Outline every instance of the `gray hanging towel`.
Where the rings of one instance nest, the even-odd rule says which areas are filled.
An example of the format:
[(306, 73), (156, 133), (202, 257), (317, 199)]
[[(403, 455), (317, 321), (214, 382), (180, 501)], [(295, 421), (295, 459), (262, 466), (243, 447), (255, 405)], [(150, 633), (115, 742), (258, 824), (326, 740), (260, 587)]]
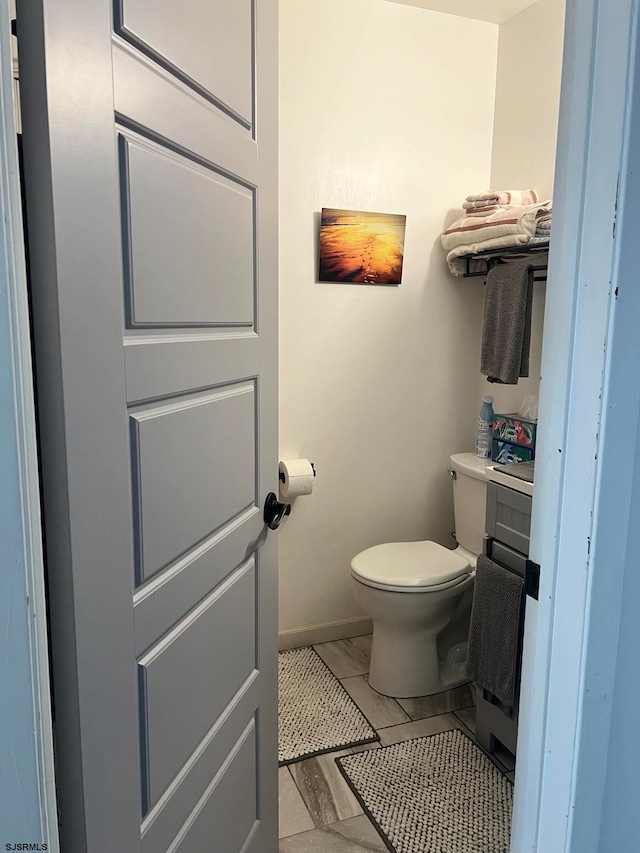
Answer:
[(468, 648), (466, 672), (471, 681), (486, 689), (508, 707), (513, 707), (516, 701), (521, 619), (523, 614), (524, 579), (483, 555), (479, 555), (477, 564)]
[(487, 376), (489, 381), (505, 384), (517, 384), (519, 378), (529, 376), (529, 355), (531, 335), (531, 316), (533, 285), (530, 264), (514, 263), (505, 263), (493, 266), (488, 274), (485, 288), (482, 336), (481, 373)]

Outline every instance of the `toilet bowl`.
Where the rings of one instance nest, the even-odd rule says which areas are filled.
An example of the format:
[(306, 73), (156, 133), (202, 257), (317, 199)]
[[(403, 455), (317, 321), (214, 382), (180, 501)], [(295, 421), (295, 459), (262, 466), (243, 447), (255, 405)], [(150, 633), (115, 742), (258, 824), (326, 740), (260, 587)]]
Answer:
[(465, 673), (466, 651), (477, 555), (482, 549), (486, 495), (486, 464), (471, 454), (457, 454), (451, 457), (458, 548), (451, 550), (431, 541), (399, 542), (377, 545), (358, 554), (351, 562), (352, 589), (359, 605), (374, 621), (369, 683), (379, 693), (397, 698), (423, 696), (441, 692), (467, 682)]

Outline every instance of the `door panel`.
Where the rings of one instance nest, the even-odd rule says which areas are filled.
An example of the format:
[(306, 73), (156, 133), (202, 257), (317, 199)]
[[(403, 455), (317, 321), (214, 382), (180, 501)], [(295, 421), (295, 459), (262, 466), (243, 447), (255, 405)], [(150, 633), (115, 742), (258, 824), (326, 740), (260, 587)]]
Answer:
[(241, 514), (200, 545), (137, 590), (134, 596), (135, 642), (137, 654), (141, 654), (165, 633), (167, 625), (173, 625), (227, 575), (229, 566), (237, 566), (246, 559), (247, 552), (252, 550), (263, 531), (262, 512), (255, 506)]
[(125, 341), (126, 386), (128, 399), (131, 405), (149, 400), (158, 399), (207, 387), (219, 386), (236, 381), (240, 377), (251, 377), (259, 374), (260, 358), (263, 350), (261, 338), (251, 332), (240, 330), (230, 332), (222, 330), (204, 335), (177, 333), (170, 338), (149, 334), (142, 336), (134, 329)]
[(267, 536), (260, 507), (277, 482), (277, 55), (277, 0), (213, 0), (174, 7), (163, 1), (125, 0), (112, 21), (112, 0), (44, 0), (18, 8), (27, 207), (50, 596), (63, 846), (77, 853), (158, 853), (219, 849), (229, 853), (277, 853), (276, 649), (276, 542)]
[(255, 196), (253, 189), (194, 163), (166, 149), (142, 143), (121, 134), (120, 143), (123, 196), (123, 236), (131, 326), (252, 325), (254, 316), (255, 252), (254, 234)]
[[(194, 807), (194, 803), (198, 803), (227, 760), (233, 749), (229, 744), (234, 745), (241, 740), (249, 725), (258, 729), (257, 719), (251, 716), (251, 707), (256, 708), (256, 698), (260, 676), (255, 670), (240, 691), (236, 699), (221, 716), (218, 723), (193, 755), (169, 788), (144, 819), (142, 825), (142, 853), (160, 853), (166, 850), (186, 825)], [(258, 743), (257, 756), (260, 761), (261, 748)]]
[[(146, 811), (154, 805), (181, 768), (217, 722), (220, 715), (237, 694), (256, 668), (255, 627), (255, 561), (251, 559), (234, 573), (139, 661), (141, 692), (141, 730), (143, 734), (143, 776), (148, 775)], [(227, 641), (232, 634), (236, 638), (232, 644)]]
[[(257, 827), (258, 817), (256, 797), (251, 796), (251, 785), (247, 785), (248, 780), (255, 786), (257, 780), (256, 765), (256, 734), (254, 725), (250, 724), (230, 755), (219, 775), (213, 781), (191, 816), (185, 832), (171, 849), (177, 853), (211, 853), (213, 843), (229, 853), (240, 853)], [(213, 840), (210, 826), (220, 827), (220, 831)], [(229, 821), (229, 815), (233, 815), (233, 819)]]
[(231, 2), (202, 3), (198, 0), (183, 0), (179, 7), (167, 0), (121, 0), (121, 10), (116, 30), (149, 53), (151, 57), (165, 66), (204, 95), (228, 110), (249, 127), (252, 123), (253, 105), (252, 44), (253, 34), (253, 0), (235, 0)]
[[(153, 131), (160, 141), (177, 149), (196, 153), (203, 163), (212, 165), (223, 163), (229, 174), (242, 176), (251, 185), (257, 185), (258, 167), (257, 161), (258, 145), (251, 132), (222, 112), (212, 110), (210, 104), (172, 74), (122, 39), (114, 35), (113, 41), (112, 66), (114, 99), (119, 119), (134, 129), (138, 126)], [(229, 139), (233, 139), (233, 145), (229, 145)]]
[(134, 533), (136, 540), (136, 573), (140, 583), (258, 501), (255, 472), (256, 442), (255, 396), (253, 383), (244, 383), (215, 391), (130, 411), (132, 430), (132, 459), (134, 506)]

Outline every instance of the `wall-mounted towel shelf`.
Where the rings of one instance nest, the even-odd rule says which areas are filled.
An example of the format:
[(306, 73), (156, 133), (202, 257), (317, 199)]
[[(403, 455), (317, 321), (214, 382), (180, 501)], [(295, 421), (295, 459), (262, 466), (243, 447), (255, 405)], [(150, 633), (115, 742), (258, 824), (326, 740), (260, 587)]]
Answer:
[[(546, 254), (549, 250), (549, 242), (530, 246), (525, 245), (513, 247), (491, 250), (478, 254), (461, 256), (460, 260), (466, 261), (466, 272), (462, 275), (466, 277), (486, 277), (490, 269), (496, 264), (502, 263), (505, 256), (516, 255), (524, 258), (537, 254)], [(534, 282), (547, 282), (547, 264), (531, 265)], [(472, 270), (471, 265), (473, 261), (485, 263), (484, 269), (476, 269)]]

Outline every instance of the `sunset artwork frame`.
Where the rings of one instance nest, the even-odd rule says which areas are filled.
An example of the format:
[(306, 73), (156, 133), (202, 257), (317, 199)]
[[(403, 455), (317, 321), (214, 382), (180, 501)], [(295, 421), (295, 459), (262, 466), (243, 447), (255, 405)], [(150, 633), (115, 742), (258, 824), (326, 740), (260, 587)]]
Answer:
[(406, 215), (377, 213), (328, 208), (322, 208), (319, 247), (319, 282), (379, 285), (399, 285), (402, 280)]

